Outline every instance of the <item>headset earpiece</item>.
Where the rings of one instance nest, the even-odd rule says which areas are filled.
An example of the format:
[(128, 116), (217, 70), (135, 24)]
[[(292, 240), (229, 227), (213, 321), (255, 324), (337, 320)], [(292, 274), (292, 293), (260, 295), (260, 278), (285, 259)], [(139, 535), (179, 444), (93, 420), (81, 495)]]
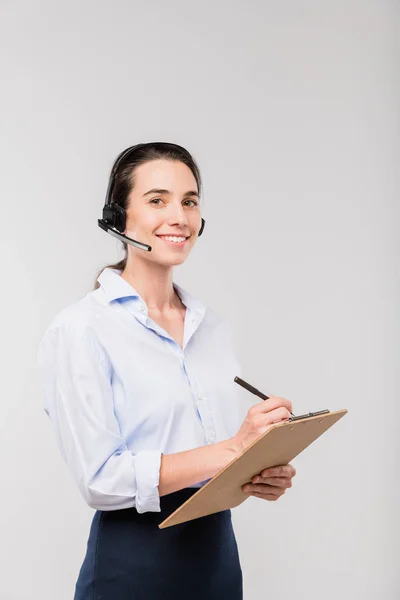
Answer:
[(205, 225), (205, 220), (202, 218), (201, 220), (202, 222), (200, 230), (198, 234), (198, 238), (199, 237), (202, 235)]
[(115, 229), (120, 232), (124, 232), (126, 225), (126, 212), (124, 208), (115, 203), (104, 205), (103, 210), (103, 220), (111, 227)]

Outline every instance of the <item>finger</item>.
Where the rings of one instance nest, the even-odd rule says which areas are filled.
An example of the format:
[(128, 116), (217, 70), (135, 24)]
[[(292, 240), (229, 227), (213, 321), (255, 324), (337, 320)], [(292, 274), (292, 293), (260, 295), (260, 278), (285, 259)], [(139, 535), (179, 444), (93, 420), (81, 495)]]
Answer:
[(264, 484), (246, 484), (243, 489), (246, 493), (253, 493), (255, 492), (265, 494), (281, 495), (286, 492), (286, 488), (277, 487)]
[(260, 403), (254, 405), (249, 409), (249, 413), (258, 414), (267, 413), (272, 411), (280, 407), (285, 407), (290, 413), (292, 410), (292, 402), (288, 399), (280, 397), (274, 396), (270, 396), (269, 399), (265, 400)]
[(276, 496), (271, 494), (267, 494), (265, 495), (257, 493), (255, 493), (250, 495), (262, 499), (270, 501), (275, 501), (279, 499), (280, 497), (281, 496)]
[(289, 487), (286, 485), (287, 483), (291, 484), (293, 478), (289, 477), (278, 477), (272, 476), (264, 477), (261, 475), (256, 475), (252, 478), (251, 483), (266, 483), (270, 485), (275, 485), (279, 487)]
[(273, 487), (277, 487), (288, 488), (292, 487), (292, 482), (291, 478), (284, 478), (273, 477), (269, 478), (262, 478), (258, 480), (253, 481), (253, 484), (257, 484), (260, 483), (265, 485), (269, 485)]
[(292, 465), (288, 464), (289, 465), (283, 465), (269, 468), (265, 469), (261, 472), (261, 476), (265, 478), (268, 477), (292, 477), (296, 474), (296, 470)]
[(259, 416), (260, 422), (266, 425), (270, 425), (275, 423), (279, 423), (286, 420), (290, 418), (291, 414), (287, 408), (282, 406), (266, 412)]
[(280, 423), (286, 421), (290, 418), (290, 414), (288, 410), (284, 406), (269, 412), (252, 416), (250, 421), (252, 429), (260, 435), (263, 435), (272, 428), (274, 424)]
[(292, 409), (292, 401), (289, 399), (272, 395), (270, 395), (268, 400), (264, 401), (264, 403), (268, 402), (275, 406), (283, 406), (287, 408), (291, 413)]
[(252, 478), (251, 483), (256, 484), (260, 483), (280, 487), (292, 487), (292, 479), (289, 477), (263, 477), (259, 475)]
[(285, 467), (287, 471), (287, 476), (292, 478), (293, 477), (296, 475), (296, 470), (294, 466), (290, 464), (286, 464)]

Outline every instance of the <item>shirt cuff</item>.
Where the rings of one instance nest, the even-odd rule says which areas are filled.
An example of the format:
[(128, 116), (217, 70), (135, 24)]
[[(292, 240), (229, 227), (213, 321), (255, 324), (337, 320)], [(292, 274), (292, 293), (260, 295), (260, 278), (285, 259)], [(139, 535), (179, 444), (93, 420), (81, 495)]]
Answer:
[(142, 450), (135, 457), (136, 489), (135, 505), (136, 509), (139, 514), (146, 512), (161, 512), (159, 490), (159, 482), (162, 452), (155, 450)]

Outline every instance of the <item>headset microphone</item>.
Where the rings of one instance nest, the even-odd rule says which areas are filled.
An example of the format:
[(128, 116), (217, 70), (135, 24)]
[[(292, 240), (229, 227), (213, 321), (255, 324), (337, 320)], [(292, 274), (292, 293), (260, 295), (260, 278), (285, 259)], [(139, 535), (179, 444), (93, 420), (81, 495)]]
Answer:
[(115, 203), (105, 204), (103, 211), (103, 218), (98, 220), (98, 225), (105, 231), (119, 240), (130, 244), (146, 251), (151, 251), (152, 247), (149, 245), (130, 238), (122, 233), (125, 229), (125, 224), (126, 218), (124, 209)]
[[(152, 247), (127, 236), (122, 233), (126, 227), (126, 212), (124, 208), (112, 201), (112, 192), (114, 187), (116, 174), (121, 161), (129, 154), (144, 144), (139, 144), (128, 148), (119, 155), (116, 160), (112, 169), (107, 190), (105, 204), (103, 208), (102, 219), (98, 219), (98, 226), (111, 235), (121, 241), (147, 251), (151, 251)], [(198, 237), (204, 232), (205, 221), (202, 217), (201, 226)]]

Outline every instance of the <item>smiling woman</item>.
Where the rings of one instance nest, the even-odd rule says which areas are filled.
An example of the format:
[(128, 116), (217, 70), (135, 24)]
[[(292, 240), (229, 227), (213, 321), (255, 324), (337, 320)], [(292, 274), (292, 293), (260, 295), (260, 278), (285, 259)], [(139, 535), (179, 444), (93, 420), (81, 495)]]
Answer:
[[(203, 229), (199, 203), (201, 188), (200, 174), (190, 153), (175, 144), (151, 143), (133, 147), (118, 157), (111, 173), (101, 227), (123, 236), (125, 259), (100, 271), (95, 289), (57, 315), (45, 333), (38, 356), (45, 388), (45, 411), (51, 419), (62, 454), (87, 504), (95, 509), (85, 556), (77, 581), (74, 600), (113, 599), (134, 600), (201, 600), (242, 600), (242, 573), (230, 509), (161, 530), (158, 525), (202, 486), (224, 468), (273, 423), (290, 417), (291, 402), (271, 395), (270, 401), (250, 410), (244, 421), (234, 379), (241, 371), (232, 343), (232, 333), (227, 321), (173, 281), (173, 267), (185, 262)], [(277, 477), (270, 474), (252, 489), (254, 496), (272, 499), (283, 495), (294, 473), (288, 471)]]
[(180, 145), (156, 142), (136, 146), (120, 154), (112, 168), (101, 227), (110, 233), (121, 235), (125, 256), (119, 263), (101, 269), (93, 290), (57, 316), (46, 332), (38, 355), (45, 386), (45, 409), (55, 430), (60, 450), (86, 502), (95, 510), (86, 551), (76, 585), (75, 600), (102, 598), (124, 600), (182, 600), (219, 599), (242, 600), (242, 571), (229, 510), (162, 531), (157, 525), (237, 456), (238, 449), (233, 439), (241, 423), (234, 376), (241, 372), (233, 350), (228, 322), (173, 281), (173, 267), (182, 264), (188, 257), (205, 225), (200, 213), (201, 178), (193, 157)]

